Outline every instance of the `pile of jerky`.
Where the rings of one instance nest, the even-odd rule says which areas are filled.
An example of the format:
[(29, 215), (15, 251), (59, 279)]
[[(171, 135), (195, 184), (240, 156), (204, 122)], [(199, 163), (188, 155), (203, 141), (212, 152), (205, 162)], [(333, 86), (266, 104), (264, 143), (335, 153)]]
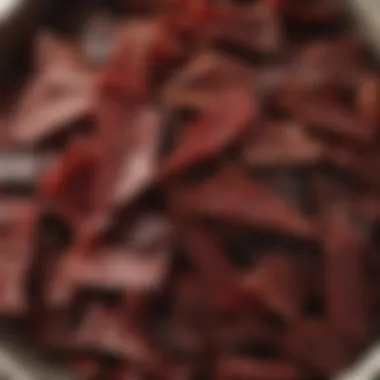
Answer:
[(380, 333), (380, 157), (379, 142), (380, 78), (368, 48), (349, 24), (339, 1), (260, 0), (256, 1), (158, 0), (59, 2), (47, 12), (32, 39), (32, 51), (12, 94), (2, 97), (1, 145), (6, 151), (29, 152), (38, 169), (31, 179), (33, 190), (21, 192), (16, 183), (1, 192), (0, 308), (3, 324), (15, 326), (35, 345), (86, 379), (124, 380), (323, 380), (349, 366)]

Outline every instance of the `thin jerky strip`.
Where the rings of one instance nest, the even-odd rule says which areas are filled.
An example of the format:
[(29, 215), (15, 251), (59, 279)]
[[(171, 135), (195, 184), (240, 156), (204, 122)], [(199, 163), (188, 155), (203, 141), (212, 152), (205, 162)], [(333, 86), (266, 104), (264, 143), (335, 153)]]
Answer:
[(32, 201), (8, 197), (2, 197), (0, 205), (1, 222), (0, 256), (1, 285), (0, 310), (3, 315), (16, 316), (21, 316), (28, 312), (28, 305), (26, 289), (28, 276), (32, 259), (32, 253), (29, 248), (31, 246), (38, 215), (38, 210)]
[(330, 189), (330, 193), (323, 193), (330, 199), (322, 211), (322, 234), (324, 243), (325, 255), (325, 288), (327, 319), (332, 328), (347, 338), (352, 339), (356, 342), (361, 342), (367, 336), (366, 327), (368, 323), (368, 305), (366, 305), (366, 283), (363, 273), (365, 247), (359, 234), (354, 230), (350, 220), (348, 205), (344, 200), (335, 199), (334, 188), (322, 183), (320, 191), (326, 191)]

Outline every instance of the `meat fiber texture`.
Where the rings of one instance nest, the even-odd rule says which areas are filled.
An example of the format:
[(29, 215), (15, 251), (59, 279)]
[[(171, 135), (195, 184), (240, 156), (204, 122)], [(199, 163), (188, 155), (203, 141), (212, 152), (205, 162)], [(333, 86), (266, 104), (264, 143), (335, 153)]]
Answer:
[(259, 0), (255, 1), (152, 0), (75, 3), (58, 2), (43, 18), (25, 56), (25, 68), (8, 67), (8, 83), (0, 100), (0, 209), (0, 310), (2, 323), (84, 379), (241, 380), (325, 380), (349, 367), (379, 335), (380, 285), (380, 190), (379, 169), (380, 76), (370, 50), (346, 20), (338, 1)]

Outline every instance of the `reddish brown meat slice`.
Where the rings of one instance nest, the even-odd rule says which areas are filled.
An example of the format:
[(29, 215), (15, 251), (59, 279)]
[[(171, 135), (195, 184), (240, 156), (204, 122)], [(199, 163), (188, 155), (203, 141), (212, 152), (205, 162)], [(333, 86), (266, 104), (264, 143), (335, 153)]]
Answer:
[(16, 317), (25, 315), (28, 311), (28, 299), (26, 291), (27, 282), (30, 271), (30, 266), (33, 260), (33, 252), (31, 248), (33, 241), (38, 214), (38, 210), (33, 201), (15, 197), (2, 197), (0, 204), (0, 266), (0, 311), (2, 315)]
[(174, 151), (171, 155), (163, 164), (161, 176), (164, 177), (176, 174), (191, 166), (195, 165), (202, 162), (215, 155), (220, 153), (248, 130), (255, 121), (257, 114), (256, 105), (249, 94), (246, 90), (237, 88), (220, 95), (210, 107), (206, 109), (203, 117), (182, 134)]
[(286, 233), (303, 238), (315, 238), (315, 230), (312, 222), (304, 218), (287, 204), (262, 185), (250, 179), (240, 170), (225, 169), (213, 178), (199, 185), (189, 186), (179, 190), (173, 189), (169, 197), (176, 212), (195, 218), (206, 217), (220, 219), (242, 224), (255, 229), (277, 231)]

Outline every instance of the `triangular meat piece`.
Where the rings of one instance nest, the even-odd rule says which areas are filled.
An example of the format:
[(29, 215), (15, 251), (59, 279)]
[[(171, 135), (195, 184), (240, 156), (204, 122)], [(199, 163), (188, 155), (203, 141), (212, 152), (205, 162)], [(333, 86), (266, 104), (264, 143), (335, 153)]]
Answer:
[(248, 143), (243, 153), (244, 157), (250, 166), (257, 168), (268, 168), (272, 167), (276, 168), (290, 166), (309, 166), (318, 163), (322, 158), (325, 150), (322, 144), (316, 140), (308, 136), (307, 132), (294, 122), (290, 123), (274, 123), (263, 125), (263, 129), (259, 136), (254, 136), (252, 143)]
[(192, 61), (169, 80), (162, 91), (162, 100), (164, 105), (170, 108), (183, 107), (194, 107), (198, 109), (203, 109), (213, 102), (213, 98), (221, 92), (235, 86), (240, 85), (249, 84), (250, 72), (248, 67), (238, 63), (221, 54), (211, 50), (203, 53), (196, 57)]
[(93, 81), (93, 76), (86, 68), (79, 58), (72, 46), (50, 35), (42, 34), (37, 40), (37, 66), (35, 76), (27, 87), (16, 110), (14, 117), (12, 129), (12, 137), (17, 143), (32, 145), (40, 142), (71, 126), (74, 122), (93, 115), (95, 110), (95, 103)]
[(163, 162), (161, 176), (164, 178), (178, 173), (209, 158), (219, 154), (249, 129), (254, 122), (258, 112), (256, 108), (255, 100), (250, 92), (237, 88), (221, 94), (215, 99), (215, 103), (211, 105), (205, 112), (204, 116), (198, 121), (187, 129), (180, 137), (176, 147), (171, 155)]

